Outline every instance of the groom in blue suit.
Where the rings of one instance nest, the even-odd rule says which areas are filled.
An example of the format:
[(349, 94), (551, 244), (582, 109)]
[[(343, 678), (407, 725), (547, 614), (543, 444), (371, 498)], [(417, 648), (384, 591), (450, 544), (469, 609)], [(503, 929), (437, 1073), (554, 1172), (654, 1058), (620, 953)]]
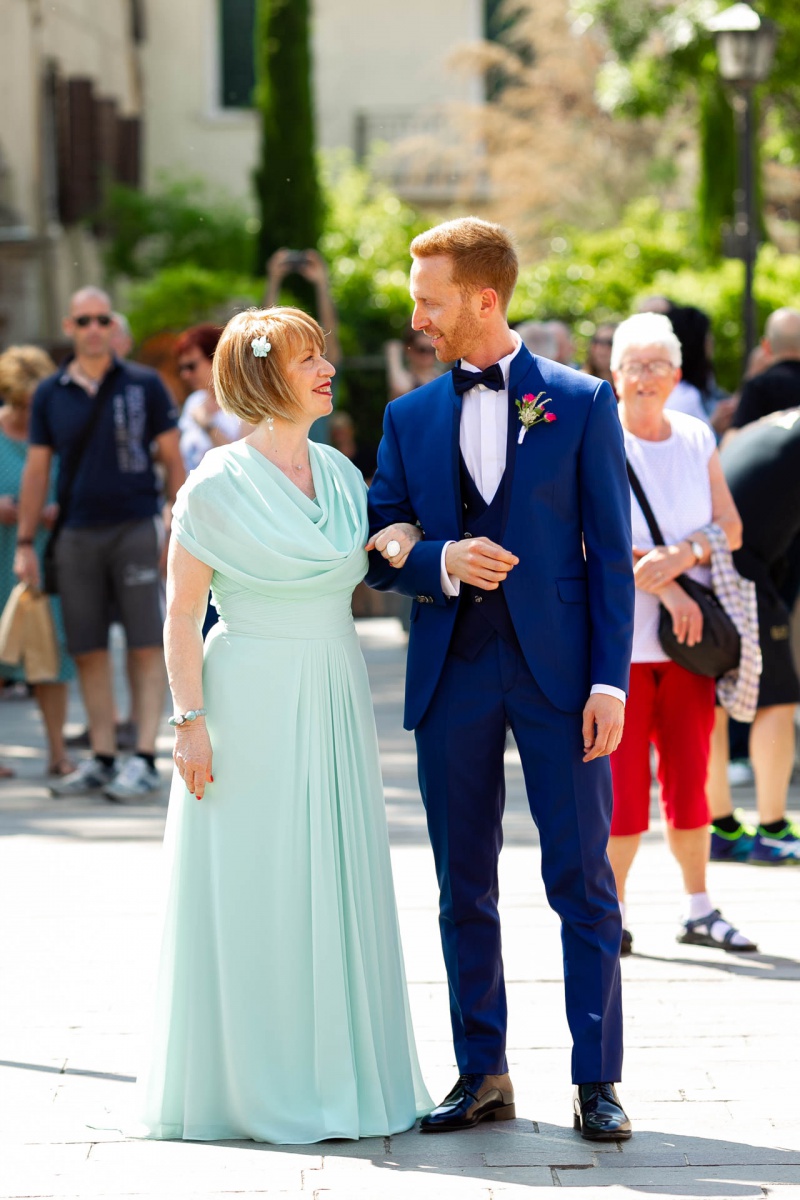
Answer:
[[(509, 727), (519, 749), (531, 812), (540, 835), (543, 878), (549, 903), (561, 919), (567, 1015), (573, 1041), (574, 1125), (590, 1140), (623, 1140), (631, 1129), (614, 1087), (621, 1074), (620, 914), (606, 849), (612, 804), (608, 759), (621, 738), (631, 649), (634, 598), (629, 495), (621, 430), (610, 385), (528, 353), (505, 318), (518, 273), (517, 254), (505, 229), (474, 217), (440, 224), (411, 242), (413, 326), (430, 337), (440, 361), (458, 363), (451, 371), (388, 405), (369, 505), (374, 540), (367, 583), (413, 596), (407, 670), (405, 726), (416, 731), (420, 783), (440, 888), (440, 923), (459, 1080), (441, 1105), (422, 1121), (423, 1132), (443, 1132), (516, 1115), (506, 1058), (506, 1001), (497, 900), (505, 789), (503, 756)], [(406, 558), (387, 525), (415, 522), (423, 534)]]

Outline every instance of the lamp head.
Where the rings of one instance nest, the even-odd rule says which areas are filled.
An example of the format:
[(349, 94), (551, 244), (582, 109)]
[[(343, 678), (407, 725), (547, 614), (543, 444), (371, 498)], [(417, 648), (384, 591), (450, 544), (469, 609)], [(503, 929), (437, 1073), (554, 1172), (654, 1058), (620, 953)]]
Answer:
[(707, 27), (714, 36), (718, 54), (720, 76), (727, 82), (743, 86), (751, 86), (764, 81), (768, 76), (771, 69), (778, 33), (777, 26), (771, 21), (760, 16), (750, 4), (741, 0), (708, 21)]

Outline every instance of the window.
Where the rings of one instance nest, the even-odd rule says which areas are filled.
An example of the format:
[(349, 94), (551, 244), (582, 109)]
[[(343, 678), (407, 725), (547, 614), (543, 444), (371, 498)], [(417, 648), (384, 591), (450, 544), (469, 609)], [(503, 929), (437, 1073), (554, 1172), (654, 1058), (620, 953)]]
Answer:
[(252, 106), (255, 77), (254, 50), (255, 15), (255, 0), (220, 0), (220, 98), (222, 108), (248, 108)]

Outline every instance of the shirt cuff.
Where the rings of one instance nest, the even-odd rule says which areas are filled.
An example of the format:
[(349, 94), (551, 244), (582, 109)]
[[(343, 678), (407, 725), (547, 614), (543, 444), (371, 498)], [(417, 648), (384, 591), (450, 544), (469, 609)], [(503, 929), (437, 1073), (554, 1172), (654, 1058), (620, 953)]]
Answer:
[(612, 696), (618, 699), (625, 705), (627, 697), (623, 690), (610, 685), (596, 684), (591, 687), (590, 694), (603, 694)]
[(453, 540), (444, 543), (441, 556), (440, 565), (440, 578), (442, 591), (445, 596), (451, 598), (456, 597), (460, 595), (460, 580), (448, 574), (445, 565), (446, 552), (449, 545), (455, 544)]

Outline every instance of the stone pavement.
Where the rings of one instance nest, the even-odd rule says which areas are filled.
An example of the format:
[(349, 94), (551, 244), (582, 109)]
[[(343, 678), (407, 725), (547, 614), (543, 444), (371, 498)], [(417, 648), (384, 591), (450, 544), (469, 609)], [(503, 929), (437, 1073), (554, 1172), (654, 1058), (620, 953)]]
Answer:
[[(0, 702), (0, 758), (16, 766), (20, 776), (0, 787), (0, 1197), (171, 1197), (272, 1196), (290, 1200), (438, 1199), (505, 1200), (530, 1196), (534, 1188), (602, 1189), (608, 1200), (624, 1195), (744, 1197), (772, 1194), (800, 1197), (800, 1089), (797, 1084), (800, 959), (800, 870), (712, 864), (709, 885), (719, 907), (759, 942), (763, 953), (743, 958), (675, 943), (680, 907), (678, 872), (664, 847), (657, 818), (632, 873), (628, 911), (637, 954), (624, 962), (627, 1045), (622, 1097), (637, 1130), (629, 1144), (593, 1147), (571, 1130), (568, 1033), (564, 1017), (559, 930), (542, 894), (536, 839), (525, 806), (518, 758), (508, 753), (509, 797), (501, 875), (504, 942), (510, 1013), (509, 1057), (517, 1094), (518, 1120), (450, 1136), (422, 1137), (415, 1131), (391, 1138), (286, 1148), (246, 1143), (142, 1143), (85, 1126), (105, 1108), (123, 1109), (135, 1072), (146, 975), (156, 926), (156, 867), (164, 815), (163, 805), (112, 806), (98, 800), (53, 802), (43, 788), (41, 738), (31, 702)], [(415, 778), (413, 738), (400, 729), (404, 640), (395, 621), (360, 622), (374, 688), (411, 1000), (423, 1072), (436, 1100), (448, 1091), (455, 1077), (436, 917), (435, 882)], [(170, 738), (164, 724), (162, 772), (168, 776)], [(752, 792), (740, 788), (739, 799), (752, 813)], [(81, 720), (75, 699), (70, 717)]]

